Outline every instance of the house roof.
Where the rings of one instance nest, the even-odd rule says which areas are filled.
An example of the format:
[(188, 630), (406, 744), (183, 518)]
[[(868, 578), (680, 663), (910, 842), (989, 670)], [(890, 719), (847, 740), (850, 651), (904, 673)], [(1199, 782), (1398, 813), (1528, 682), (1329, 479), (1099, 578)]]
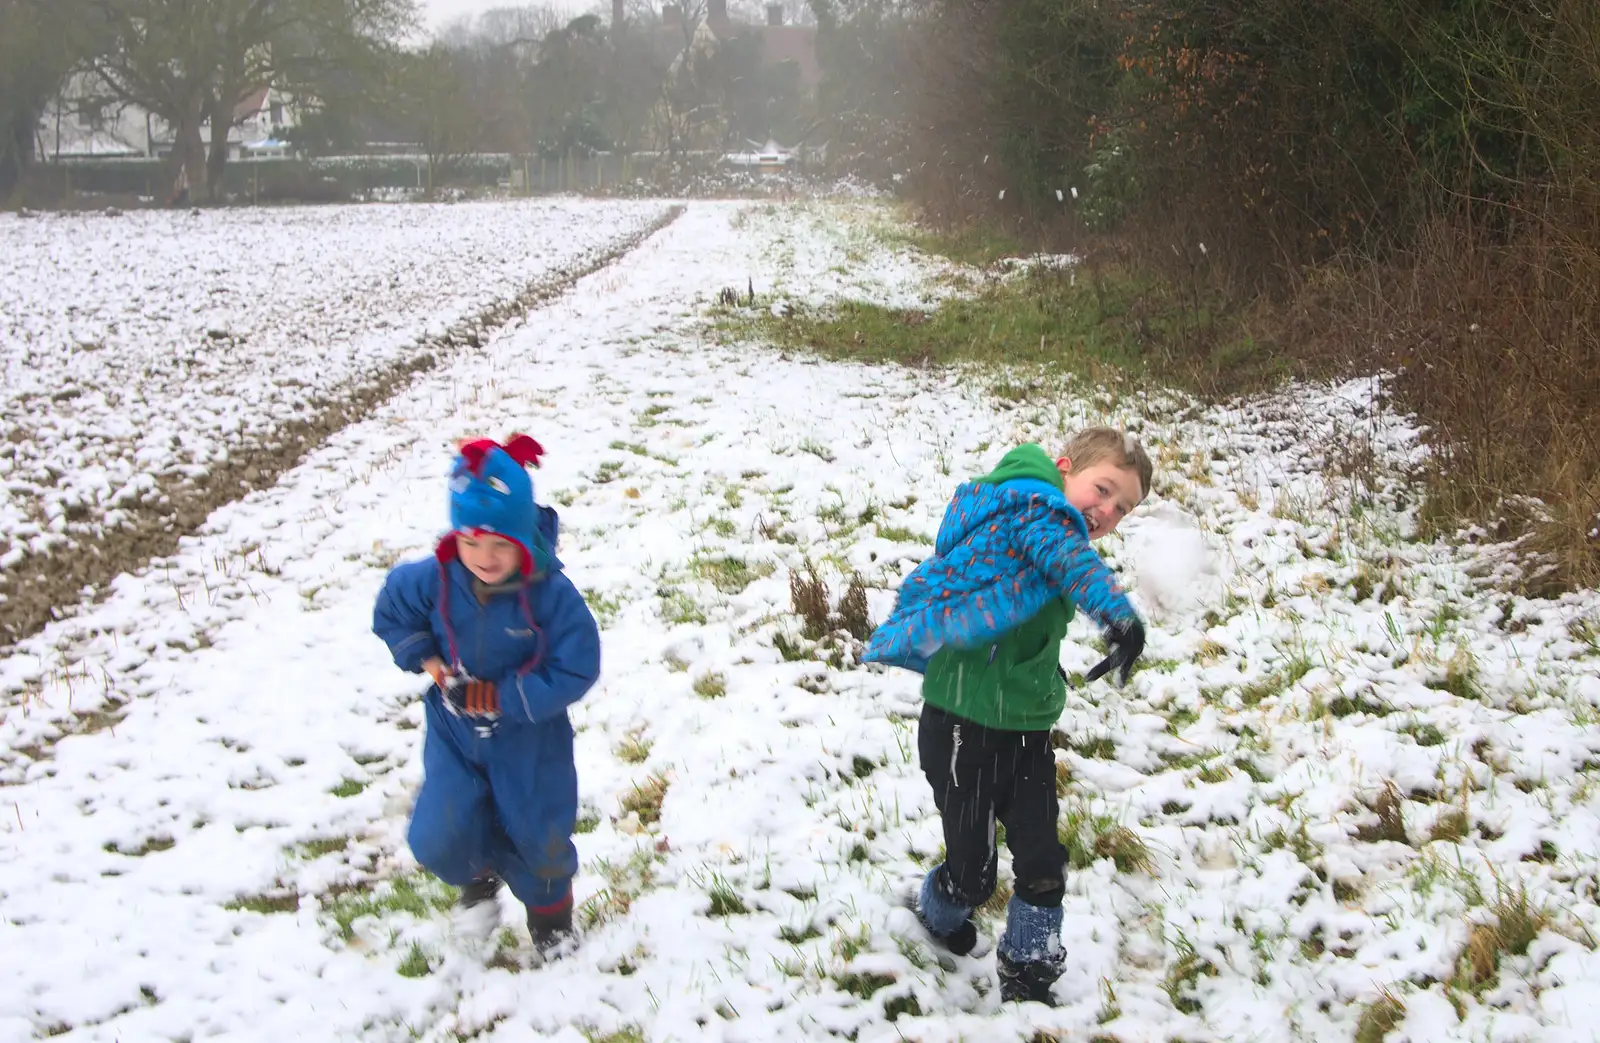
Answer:
[(270, 86), (264, 86), (256, 89), (248, 94), (234, 106), (233, 115), (233, 120), (236, 124), (258, 116), (266, 106), (270, 90)]
[(814, 27), (793, 25), (757, 27), (762, 36), (763, 62), (769, 66), (792, 60), (799, 66), (801, 84), (808, 88), (814, 87), (821, 81), (821, 70), (816, 53), (816, 31)]
[[(801, 85), (807, 89), (815, 88), (821, 79), (821, 70), (816, 53), (816, 27), (795, 25), (756, 25), (732, 21), (725, 18), (710, 18), (707, 23), (715, 36), (724, 39), (753, 33), (760, 35), (763, 66), (769, 67), (793, 60), (798, 67)], [(659, 23), (651, 33), (652, 49), (662, 61), (672, 62), (686, 49), (682, 22)]]

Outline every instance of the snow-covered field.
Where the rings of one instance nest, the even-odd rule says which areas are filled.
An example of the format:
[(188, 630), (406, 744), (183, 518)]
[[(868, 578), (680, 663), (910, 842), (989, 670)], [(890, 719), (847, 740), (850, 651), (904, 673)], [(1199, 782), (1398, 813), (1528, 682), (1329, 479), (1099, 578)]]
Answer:
[(374, 370), (420, 348), (419, 343), (600, 253), (652, 221), (664, 204), (566, 201), (464, 205), (366, 206), (239, 210), (0, 216), (0, 570), (128, 522), (130, 509), (163, 503), (166, 480), (201, 477), (219, 460), (310, 416)]
[[(723, 285), (810, 299), (838, 290), (916, 300), (928, 270), (873, 243), (865, 207), (694, 204), (680, 221), (528, 323), (429, 375), (276, 482), (221, 510), (171, 558), (117, 582), (107, 599), (31, 638), (0, 667), (0, 1039), (487, 1040), (1346, 1040), (1387, 1012), (1391, 1040), (1585, 1040), (1600, 1037), (1600, 733), (1600, 596), (1533, 601), (1495, 591), (1492, 553), (1413, 543), (1402, 468), (1421, 459), (1414, 431), (1363, 384), (1301, 389), (1232, 410), (1061, 384), (1022, 408), (986, 397), (987, 380), (777, 358), (757, 345), (719, 346), (702, 324), (708, 300)], [(811, 561), (837, 598), (858, 569), (881, 617), (896, 579), (927, 551), (948, 494), (1014, 444), (1104, 420), (1136, 429), (1158, 453), (1160, 490), (1106, 547), (1155, 625), (1145, 667), (1125, 691), (1101, 683), (1073, 691), (1060, 728), (1064, 830), (1072, 848), (1060, 1009), (997, 1004), (991, 957), (939, 962), (900, 903), (903, 890), (937, 857), (941, 833), (915, 759), (916, 678), (852, 665), (849, 638), (806, 639), (790, 608), (789, 576)], [(605, 627), (605, 677), (575, 713), (583, 803), (582, 948), (556, 965), (530, 970), (519, 925), (486, 961), (449, 935), (440, 887), (417, 873), (403, 842), (407, 799), (420, 774), (419, 683), (393, 669), (368, 627), (374, 593), (393, 561), (427, 552), (444, 520), (444, 480), (454, 439), (527, 429), (552, 452), (535, 485), (564, 512), (562, 556)], [(1097, 657), (1080, 623), (1062, 661), (1079, 672)]]

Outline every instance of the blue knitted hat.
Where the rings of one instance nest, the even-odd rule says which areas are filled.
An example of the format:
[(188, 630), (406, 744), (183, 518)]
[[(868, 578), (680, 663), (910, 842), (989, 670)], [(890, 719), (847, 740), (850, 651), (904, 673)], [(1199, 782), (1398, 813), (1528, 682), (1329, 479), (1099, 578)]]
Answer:
[(533, 484), (525, 466), (536, 465), (545, 450), (530, 436), (518, 434), (504, 444), (484, 439), (463, 444), (454, 465), (450, 481), (450, 521), (452, 532), (440, 546), (440, 558), (455, 557), (454, 537), (457, 533), (498, 535), (517, 544), (523, 550), (522, 574), (530, 575), (543, 570), (550, 553), (539, 533), (539, 511), (535, 503)]

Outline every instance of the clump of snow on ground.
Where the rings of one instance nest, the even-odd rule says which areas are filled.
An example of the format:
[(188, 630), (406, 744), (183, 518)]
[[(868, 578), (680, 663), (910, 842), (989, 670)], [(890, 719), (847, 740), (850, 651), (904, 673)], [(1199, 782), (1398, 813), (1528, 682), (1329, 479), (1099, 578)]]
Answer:
[[(1488, 585), (1478, 556), (1414, 539), (1408, 472), (1426, 458), (1416, 431), (1371, 382), (1303, 387), (1226, 408), (1045, 378), (1027, 404), (991, 400), (984, 379), (792, 359), (709, 335), (704, 313), (723, 286), (906, 299), (931, 272), (858, 231), (859, 211), (696, 203), (676, 224), (524, 325), (425, 379), (268, 488), (220, 510), (173, 557), (118, 581), (106, 600), (28, 640), (1, 665), (0, 786), (12, 813), (1, 818), (0, 1040), (153, 1038), (582, 1040), (1345, 1039), (1386, 991), (1404, 1005), (1393, 1040), (1590, 1039), (1600, 1009), (1600, 781), (1600, 601), (1592, 591), (1536, 601)], [(917, 678), (854, 665), (847, 633), (809, 636), (790, 608), (790, 576), (817, 573), (835, 604), (858, 572), (880, 618), (902, 576), (928, 552), (948, 495), (1021, 439), (1053, 442), (1091, 421), (1138, 432), (1158, 460), (1157, 492), (1103, 547), (1152, 621), (1148, 654), (1127, 688), (1074, 683), (1056, 739), (1069, 872), (1059, 1009), (998, 1004), (992, 957), (941, 961), (903, 907), (903, 893), (938, 856), (942, 834), (916, 759)], [(454, 438), (529, 430), (551, 450), (535, 484), (563, 512), (562, 556), (603, 624), (603, 683), (575, 710), (582, 804), (579, 951), (534, 969), (513, 907), (489, 954), (449, 932), (448, 893), (415, 869), (404, 844), (405, 815), (420, 772), (420, 682), (395, 671), (367, 625), (386, 568), (429, 550), (444, 519), (444, 484)], [(1092, 624), (1078, 620), (1062, 658), (1074, 678), (1099, 658)], [(1529, 944), (1496, 954), (1484, 941), (1513, 935)], [(841, 287), (835, 265), (864, 275)]]

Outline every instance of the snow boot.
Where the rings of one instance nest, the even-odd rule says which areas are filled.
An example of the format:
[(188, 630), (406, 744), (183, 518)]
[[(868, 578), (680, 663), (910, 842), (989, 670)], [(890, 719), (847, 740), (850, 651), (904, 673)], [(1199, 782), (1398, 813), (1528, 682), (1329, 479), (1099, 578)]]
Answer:
[(913, 907), (920, 923), (937, 944), (958, 956), (967, 956), (975, 950), (978, 941), (976, 926), (972, 918), (972, 909), (956, 905), (946, 894), (938, 879), (938, 867), (925, 876)]
[(1052, 993), (1052, 987), (1062, 974), (1062, 961), (1058, 959), (1047, 959), (1023, 961), (1014, 961), (1001, 952), (997, 956), (997, 965), (1000, 984), (1000, 994), (1003, 1002), (1036, 1002), (1053, 1007), (1057, 1004)]
[(570, 896), (553, 906), (539, 907), (527, 906), (527, 923), (535, 950), (545, 960), (558, 958), (566, 952), (575, 940), (573, 921), (573, 903)]
[(1009, 1002), (1038, 1002), (1054, 1007), (1051, 988), (1063, 973), (1064, 953), (1060, 939), (1063, 916), (1060, 906), (1036, 906), (1013, 895), (1008, 905), (1006, 927), (998, 945), (997, 960), (1002, 1000)]
[(503, 883), (498, 876), (491, 873), (476, 878), (462, 888), (452, 913), (452, 921), (457, 932), (476, 941), (487, 941), (499, 924), (500, 916), (497, 897)]

